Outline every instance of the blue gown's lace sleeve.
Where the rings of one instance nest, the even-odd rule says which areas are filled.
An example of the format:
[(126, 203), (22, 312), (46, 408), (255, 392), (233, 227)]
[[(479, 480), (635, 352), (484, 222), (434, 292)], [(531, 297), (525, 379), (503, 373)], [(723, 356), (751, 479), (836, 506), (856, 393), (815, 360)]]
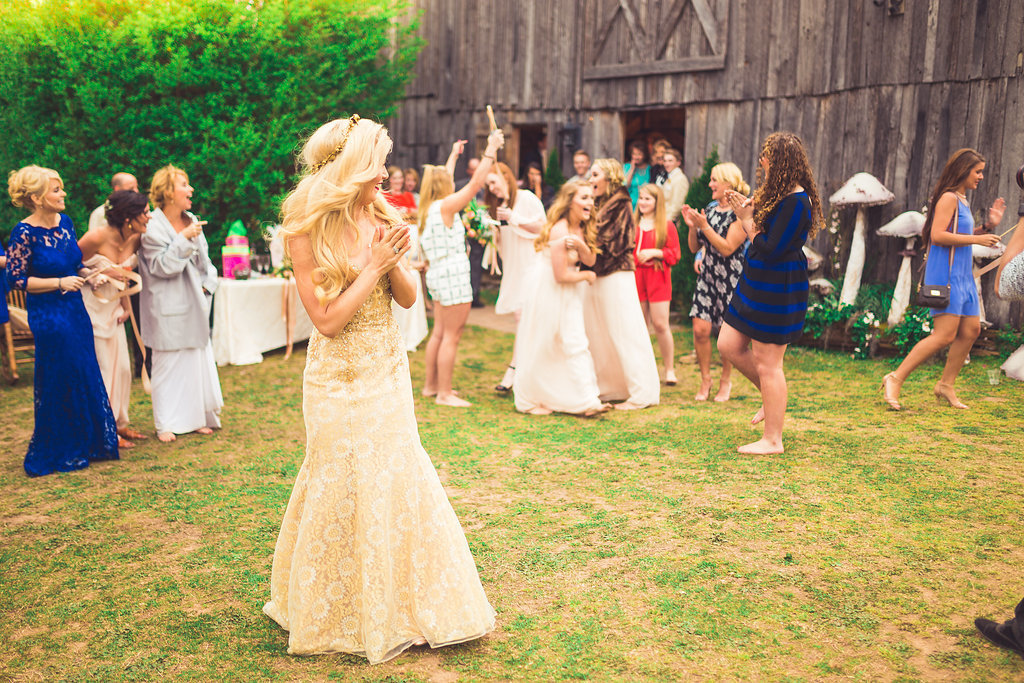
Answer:
[(9, 285), (14, 289), (27, 290), (27, 285), (29, 262), (31, 251), (30, 235), (24, 226), (19, 225), (14, 228), (11, 236), (9, 246), (8, 263), (6, 269), (6, 274)]

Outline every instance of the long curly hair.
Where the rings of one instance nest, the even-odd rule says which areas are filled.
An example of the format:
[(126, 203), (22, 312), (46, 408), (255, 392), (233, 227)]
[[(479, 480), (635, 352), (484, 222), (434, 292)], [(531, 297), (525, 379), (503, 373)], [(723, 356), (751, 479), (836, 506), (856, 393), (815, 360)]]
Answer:
[[(282, 204), (282, 234), (287, 252), (290, 238), (305, 234), (310, 240), (316, 267), (312, 274), (317, 300), (324, 306), (336, 298), (359, 275), (350, 262), (348, 252), (358, 241), (357, 211), (360, 207), (359, 199), (366, 185), (375, 181), (392, 148), (392, 142), (383, 125), (367, 120), (338, 119), (322, 125), (306, 142), (300, 155), (303, 174), (298, 184)], [(405, 221), (380, 193), (367, 208), (372, 221), (395, 226)]]
[(954, 152), (947, 161), (929, 199), (926, 220), (922, 231), (923, 245), (923, 250), (926, 254), (931, 242), (931, 231), (934, 220), (935, 211), (938, 200), (945, 192), (956, 192), (968, 177), (971, 171), (977, 164), (986, 162), (985, 158), (977, 151), (971, 148), (963, 148)]
[(753, 194), (755, 228), (760, 232), (765, 232), (767, 227), (766, 222), (781, 200), (790, 193), (796, 185), (802, 186), (808, 195), (811, 204), (812, 222), (807, 238), (812, 238), (824, 224), (822, 207), (815, 180), (801, 139), (795, 134), (787, 132), (776, 132), (767, 136), (762, 146), (761, 155), (767, 159), (769, 166), (767, 178), (763, 178), (760, 165), (758, 169), (759, 185)]
[[(573, 201), (579, 189), (585, 187), (590, 187), (590, 182), (576, 180), (564, 183), (558, 192), (546, 214), (547, 218), (545, 224), (534, 242), (535, 250), (540, 251), (549, 243), (551, 228), (562, 219), (569, 220)], [(597, 244), (596, 208), (591, 211), (590, 217), (582, 225), (585, 243), (595, 253), (600, 253)]]
[(595, 206), (599, 207), (619, 189), (624, 186), (625, 180), (625, 173), (622, 164), (617, 159), (609, 158), (599, 158), (594, 161), (593, 165), (602, 171), (608, 182), (606, 192), (600, 196), (595, 195)]

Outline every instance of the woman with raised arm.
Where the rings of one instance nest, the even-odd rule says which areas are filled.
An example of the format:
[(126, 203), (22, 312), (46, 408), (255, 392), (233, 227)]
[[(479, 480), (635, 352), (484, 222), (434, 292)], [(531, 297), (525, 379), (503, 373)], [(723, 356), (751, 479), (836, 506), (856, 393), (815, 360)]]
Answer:
[(719, 353), (761, 390), (762, 406), (751, 422), (765, 422), (761, 440), (737, 448), (742, 453), (765, 454), (783, 453), (782, 432), (787, 400), (787, 384), (782, 366), (787, 346), (801, 336), (806, 313), (808, 290), (807, 264), (802, 248), (808, 238), (813, 236), (823, 223), (821, 204), (806, 152), (799, 137), (791, 133), (777, 132), (769, 135), (763, 144), (759, 162), (764, 178), (751, 200), (733, 189), (726, 192), (726, 199), (751, 240), (742, 273), (725, 312), (718, 340)]
[(927, 217), (922, 233), (927, 254), (923, 284), (950, 286), (949, 304), (943, 309), (931, 309), (933, 327), (930, 334), (915, 345), (897, 368), (883, 378), (882, 387), (884, 400), (892, 410), (900, 410), (899, 391), (907, 377), (922, 363), (944, 348), (949, 347), (942, 375), (933, 392), (939, 403), (945, 403), (954, 408), (967, 409), (954, 392), (954, 382), (981, 330), (979, 301), (972, 271), (972, 245), (994, 246), (1000, 241), (999, 236), (982, 230), (993, 228), (1001, 221), (1006, 204), (1000, 197), (989, 210), (986, 223), (976, 230), (965, 192), (976, 189), (984, 176), (985, 160), (975, 149), (963, 148), (953, 153), (946, 163), (929, 201)]
[(419, 214), (420, 245), (428, 263), (426, 281), (429, 293), (434, 302), (434, 327), (426, 347), (424, 396), (434, 396), (437, 404), (463, 408), (472, 404), (457, 395), (451, 386), (457, 349), (473, 299), (469, 262), (465, 242), (465, 229), (459, 213), (484, 185), (485, 179), (496, 160), (496, 153), (504, 143), (503, 133), (498, 129), (490, 134), (484, 155), (469, 182), (459, 190), (455, 191), (452, 171), (465, 143), (463, 139), (454, 143), (446, 166), (426, 166), (423, 173)]
[(548, 214), (547, 222), (535, 243), (541, 258), (528, 276), (517, 340), (519, 364), (514, 383), (515, 409), (532, 414), (548, 414), (554, 411), (589, 416), (602, 412), (611, 406), (601, 403), (593, 362), (589, 352), (583, 317), (583, 298), (586, 287), (597, 279), (594, 271), (580, 271), (579, 263), (593, 265), (597, 255), (596, 236), (593, 212), (593, 191), (589, 183), (569, 180), (560, 190)]
[(10, 286), (25, 291), (28, 321), (35, 343), (34, 398), (34, 429), (24, 461), (24, 468), (29, 475), (36, 476), (85, 468), (91, 461), (119, 458), (116, 427), (92, 342), (92, 328), (80, 291), (91, 273), (83, 266), (72, 220), (64, 214), (66, 194), (59, 174), (48, 168), (28, 166), (9, 174), (8, 189), (13, 205), (30, 210), (30, 215), (16, 225), (11, 233), (6, 274)]
[[(491, 217), (501, 223), (495, 237), (502, 261), (502, 271), (499, 292), (495, 307), (495, 313), (500, 315), (513, 314), (518, 328), (529, 278), (540, 258), (534, 242), (545, 223), (545, 208), (541, 201), (531, 190), (517, 187), (515, 176), (505, 163), (497, 163), (485, 177), (486, 185), (484, 199)], [(504, 393), (511, 389), (517, 364), (515, 342), (512, 357), (500, 382), (495, 386), (495, 390)]]
[(315, 327), (309, 342), (303, 381), (303, 412), (307, 437), (306, 454), (296, 479), (275, 548), (269, 601), (263, 611), (288, 632), (288, 653), (306, 655), (343, 652), (366, 657), (371, 664), (387, 661), (414, 645), (444, 646), (481, 637), (495, 627), (495, 613), (486, 598), (465, 536), (418, 435), (408, 361), (391, 309), (392, 300), (408, 308), (416, 297), (414, 275), (403, 263), (409, 247), (409, 227), (380, 193), (392, 142), (383, 126), (355, 116), (323, 124), (307, 141), (302, 152), (303, 177), (282, 206), (284, 240), (294, 268), (300, 298)]
[[(150, 218), (149, 203), (146, 196), (132, 190), (118, 190), (111, 194), (104, 205), (105, 221), (99, 221), (78, 240), (85, 266), (105, 271), (82, 289), (83, 301), (91, 319), (97, 359), (117, 425), (120, 448), (134, 448), (133, 440), (147, 439), (147, 436), (131, 428), (128, 412), (130, 400), (132, 373), (128, 343), (124, 325), (131, 315), (131, 304), (129, 296), (124, 296), (130, 289), (131, 284), (122, 273), (134, 270), (138, 263), (136, 254)], [(109, 271), (111, 267), (118, 268), (121, 272)]]
[[(714, 166), (711, 171), (709, 185), (712, 192), (712, 201), (699, 213), (690, 207), (683, 205), (682, 216), (688, 227), (688, 247), (693, 254), (702, 251), (706, 255), (699, 270), (692, 304), (689, 315), (692, 321), (694, 345), (702, 382), (694, 400), (707, 401), (712, 386), (711, 367), (711, 337), (715, 330), (721, 327), (725, 311), (742, 272), (744, 253), (741, 248), (747, 238), (742, 225), (725, 200), (726, 192), (732, 190), (746, 196), (751, 191), (736, 164), (727, 162)], [(728, 401), (731, 391), (731, 363), (723, 357), (719, 388), (713, 400), (719, 402)]]
[(149, 196), (156, 208), (142, 237), (139, 253), (139, 268), (143, 283), (140, 301), (142, 337), (146, 346), (152, 349), (152, 406), (157, 437), (162, 442), (174, 442), (177, 434), (194, 433), (208, 435), (221, 426), (220, 416), (223, 400), (211, 343), (209, 315), (213, 294), (219, 282), (216, 269), (209, 257), (209, 249), (200, 220), (191, 212), (193, 189), (185, 171), (169, 165), (158, 170), (152, 179)]
[(616, 409), (638, 409), (657, 404), (660, 399), (660, 381), (653, 351), (641, 308), (634, 273), (635, 227), (630, 199), (623, 185), (624, 176), (621, 164), (616, 159), (596, 159), (591, 170), (590, 179), (595, 195), (597, 257), (592, 265), (584, 267), (595, 272), (596, 281), (586, 294), (584, 305), (584, 318), (602, 401), (623, 401), (615, 405)]

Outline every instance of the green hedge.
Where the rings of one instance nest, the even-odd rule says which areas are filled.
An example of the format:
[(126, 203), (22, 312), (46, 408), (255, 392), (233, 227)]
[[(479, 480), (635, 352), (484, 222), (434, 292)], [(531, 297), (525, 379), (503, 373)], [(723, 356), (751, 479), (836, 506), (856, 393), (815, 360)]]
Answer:
[[(68, 194), (67, 212), (82, 232), (90, 211), (107, 197), (111, 173), (122, 170), (136, 174), (145, 192), (154, 171), (170, 162), (186, 170), (195, 189), (194, 210), (208, 220), (207, 233), (215, 263), (230, 220), (242, 219), (253, 241), (262, 222), (276, 221), (280, 201), (295, 181), (295, 157), (302, 139), (323, 122), (352, 112), (381, 119), (391, 114), (408, 81), (420, 46), (407, 2), (387, 0), (191, 0), (182, 3), (145, 0), (1, 0), (0, 5), (0, 131), (0, 167), (6, 172), (31, 163), (55, 168), (63, 177)], [(0, 236), (6, 237), (24, 213), (5, 201), (0, 212)]]

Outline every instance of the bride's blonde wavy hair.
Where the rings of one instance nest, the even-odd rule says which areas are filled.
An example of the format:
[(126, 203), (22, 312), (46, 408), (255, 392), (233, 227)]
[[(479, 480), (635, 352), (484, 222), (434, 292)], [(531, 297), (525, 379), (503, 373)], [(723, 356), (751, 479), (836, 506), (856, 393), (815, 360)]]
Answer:
[[(290, 238), (304, 235), (309, 238), (316, 266), (312, 274), (317, 300), (324, 305), (335, 299), (359, 275), (348, 258), (348, 250), (359, 242), (357, 211), (360, 207), (359, 198), (367, 184), (374, 184), (392, 149), (392, 142), (385, 127), (380, 124), (354, 116), (348, 119), (338, 119), (325, 124), (313, 133), (304, 145), (299, 158), (302, 168), (302, 178), (282, 204), (282, 233), (287, 254)], [(374, 223), (392, 226), (404, 223), (399, 213), (379, 193), (367, 210)]]

